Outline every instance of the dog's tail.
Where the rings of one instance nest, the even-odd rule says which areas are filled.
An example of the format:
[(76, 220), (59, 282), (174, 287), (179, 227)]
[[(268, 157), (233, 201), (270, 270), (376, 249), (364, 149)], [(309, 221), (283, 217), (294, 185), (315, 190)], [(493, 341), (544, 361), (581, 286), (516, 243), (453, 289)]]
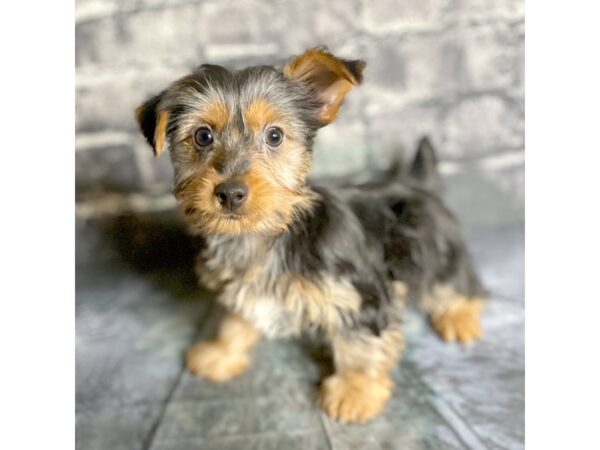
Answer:
[[(390, 165), (387, 169), (380, 171), (376, 170), (368, 173), (358, 172), (351, 177), (345, 176), (338, 178), (334, 177), (326, 178), (320, 177), (320, 184), (342, 187), (347, 187), (368, 186), (373, 185), (378, 186), (396, 182), (401, 182), (439, 195), (442, 188), (441, 178), (438, 169), (438, 158), (435, 150), (429, 138), (425, 136), (420, 139), (414, 159), (410, 164), (406, 164), (402, 151), (398, 150), (395, 155)], [(353, 181), (348, 181), (350, 177)]]
[(408, 176), (411, 182), (415, 183), (419, 187), (425, 190), (433, 192), (439, 192), (441, 188), (441, 179), (438, 168), (438, 158), (435, 150), (429, 138), (426, 136), (419, 141), (415, 157), (409, 169)]

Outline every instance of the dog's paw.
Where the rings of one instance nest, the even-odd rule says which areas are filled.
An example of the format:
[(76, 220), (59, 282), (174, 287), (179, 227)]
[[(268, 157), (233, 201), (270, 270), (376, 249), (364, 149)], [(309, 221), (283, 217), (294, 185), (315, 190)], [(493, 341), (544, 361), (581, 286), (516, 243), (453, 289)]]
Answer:
[(391, 394), (393, 385), (390, 379), (384, 377), (376, 379), (361, 373), (351, 373), (342, 375), (335, 374), (325, 379), (321, 386), (318, 397), (318, 405), (331, 417), (343, 423), (353, 422), (358, 423), (365, 422), (379, 414), (383, 409)]
[(186, 367), (188, 371), (195, 375), (206, 379), (218, 383), (227, 381), (243, 373), (247, 368), (249, 364), (248, 354), (245, 352), (233, 351), (224, 344), (216, 340), (211, 342), (201, 342), (196, 344), (189, 349), (186, 354)]
[(445, 311), (441, 313), (432, 314), (430, 318), (432, 327), (444, 341), (451, 342), (458, 340), (462, 343), (468, 343), (482, 338), (482, 329), (480, 323), (480, 313), (482, 306), (482, 302), (475, 300), (463, 300), (453, 304)]

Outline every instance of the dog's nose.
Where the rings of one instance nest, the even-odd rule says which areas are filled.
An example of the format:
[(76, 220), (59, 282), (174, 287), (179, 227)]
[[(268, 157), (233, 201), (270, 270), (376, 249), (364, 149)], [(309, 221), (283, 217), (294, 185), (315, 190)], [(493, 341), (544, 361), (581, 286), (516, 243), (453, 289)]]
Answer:
[(246, 200), (248, 193), (248, 188), (243, 182), (225, 182), (215, 186), (214, 194), (219, 202), (223, 207), (233, 211), (239, 208)]

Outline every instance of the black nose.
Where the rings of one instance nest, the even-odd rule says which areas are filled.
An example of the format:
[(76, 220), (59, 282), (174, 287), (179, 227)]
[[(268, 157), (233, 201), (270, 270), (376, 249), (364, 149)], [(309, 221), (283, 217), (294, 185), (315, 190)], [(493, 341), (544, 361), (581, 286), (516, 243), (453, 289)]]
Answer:
[(224, 182), (215, 187), (214, 193), (218, 201), (223, 207), (233, 211), (240, 207), (246, 200), (248, 192), (247, 186), (241, 182)]

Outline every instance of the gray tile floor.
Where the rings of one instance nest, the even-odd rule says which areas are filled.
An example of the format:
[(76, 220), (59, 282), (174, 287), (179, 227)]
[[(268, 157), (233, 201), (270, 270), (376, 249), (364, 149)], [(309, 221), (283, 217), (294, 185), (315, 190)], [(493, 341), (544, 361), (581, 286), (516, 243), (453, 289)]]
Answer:
[(214, 305), (209, 295), (197, 288), (191, 269), (194, 252), (190, 242), (174, 222), (164, 217), (124, 218), (107, 222), (77, 222), (77, 261), (76, 388), (77, 448), (89, 450), (146, 449), (275, 449), (521, 449), (524, 441), (524, 332), (523, 227), (474, 232), (468, 242), (492, 297), (483, 319), (485, 339), (467, 348), (442, 343), (434, 336), (419, 313), (410, 309), (405, 322), (409, 345), (403, 361), (394, 371), (396, 390), (383, 415), (366, 425), (340, 425), (322, 414), (314, 405), (316, 383), (329, 364), (326, 354), (312, 343), (291, 341), (263, 341), (255, 351), (252, 368), (237, 380), (217, 386), (190, 376), (182, 367), (183, 352), (195, 340), (211, 334), (222, 311)]

